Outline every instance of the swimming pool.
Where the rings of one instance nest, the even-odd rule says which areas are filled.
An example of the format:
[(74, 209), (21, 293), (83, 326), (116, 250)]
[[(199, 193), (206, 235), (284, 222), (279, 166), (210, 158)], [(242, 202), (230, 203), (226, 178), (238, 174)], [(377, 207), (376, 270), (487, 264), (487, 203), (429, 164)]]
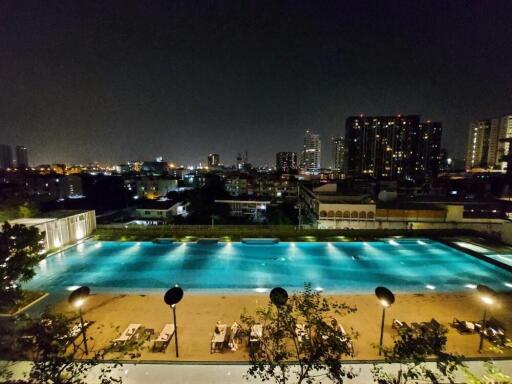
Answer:
[(95, 292), (122, 293), (135, 292), (142, 293), (161, 292), (178, 282), (185, 290), (206, 293), (239, 293), (266, 292), (274, 286), (282, 286), (292, 291), (303, 288), (304, 282), (310, 282), (315, 289), (333, 293), (371, 293), (377, 285), (383, 285), (397, 292), (462, 291), (471, 288), (476, 284), (486, 284), (498, 290), (509, 290), (512, 285), (512, 273), (434, 241), (422, 239), (408, 239), (371, 242), (314, 242), (294, 243), (284, 242), (272, 245), (248, 245), (240, 243), (199, 244), (193, 243), (158, 244), (150, 242), (104, 242), (88, 241), (44, 259), (39, 265), (36, 276), (23, 286), (30, 289), (41, 289), (52, 292), (64, 291), (74, 286), (87, 285)]

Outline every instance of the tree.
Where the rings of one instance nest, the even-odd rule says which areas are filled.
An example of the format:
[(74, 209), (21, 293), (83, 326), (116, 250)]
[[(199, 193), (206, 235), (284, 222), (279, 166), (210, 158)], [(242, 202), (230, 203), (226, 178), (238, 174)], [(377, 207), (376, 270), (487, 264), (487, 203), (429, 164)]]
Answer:
[(353, 354), (352, 339), (343, 329), (340, 323), (333, 323), (332, 320), (354, 312), (356, 308), (322, 297), (320, 293), (311, 289), (310, 284), (305, 284), (304, 291), (293, 295), (286, 304), (278, 308), (270, 304), (266, 307), (257, 309), (254, 317), (245, 313), (241, 316), (241, 323), (250, 331), (255, 324), (261, 324), (263, 332), (258, 342), (259, 346), (251, 351), (250, 362), (251, 366), (248, 371), (248, 377), (260, 378), (265, 381), (270, 379), (282, 384), (294, 379), (297, 384), (304, 383), (314, 383), (326, 377), (335, 383), (343, 383), (344, 378), (351, 378), (355, 375), (352, 369), (343, 366), (341, 358)]
[(12, 226), (7, 222), (5, 222), (0, 237), (0, 302), (6, 304), (12, 303), (18, 298), (21, 291), (18, 283), (31, 279), (35, 273), (34, 269), (41, 259), (40, 253), (43, 249), (44, 234), (40, 233), (37, 228), (17, 224)]
[[(503, 372), (495, 365), (493, 361), (484, 361), (484, 367), (485, 371), (484, 375), (480, 377), (471, 372), (468, 368), (464, 367), (463, 368), (464, 373), (466, 377), (466, 382), (469, 384), (487, 384), (510, 383), (512, 382), (512, 376), (508, 375)], [(492, 346), (491, 351), (498, 353), (503, 353), (507, 350), (512, 350), (512, 341), (509, 339), (505, 339), (502, 345)]]
[(19, 205), (18, 210), (18, 216), (22, 218), (27, 218), (36, 216), (38, 214), (39, 210), (36, 204), (27, 202), (24, 203)]
[[(133, 340), (119, 348), (112, 346), (85, 354), (81, 347), (83, 341), (81, 333), (76, 331), (79, 323), (75, 319), (67, 317), (61, 314), (54, 314), (47, 311), (37, 318), (24, 317), (17, 321), (18, 330), (15, 337), (26, 342), (20, 347), (32, 364), (26, 380), (19, 382), (30, 384), (41, 383), (64, 384), (87, 384), (87, 376), (93, 368), (99, 366), (97, 382), (105, 384), (121, 383), (121, 379), (114, 374), (114, 369), (121, 365), (118, 363), (102, 364), (107, 354), (117, 353), (121, 356), (130, 351), (129, 357), (134, 358), (141, 356), (139, 351), (146, 339)], [(13, 348), (12, 354), (20, 353), (19, 349)], [(88, 337), (89, 346), (94, 338)], [(14, 341), (11, 345), (17, 345)]]
[[(372, 373), (375, 380), (380, 384), (401, 384), (421, 382), (439, 383), (441, 378), (447, 379), (450, 383), (454, 382), (454, 375), (457, 369), (463, 367), (462, 357), (445, 352), (447, 337), (447, 329), (433, 319), (432, 321), (413, 328), (407, 327), (400, 328), (395, 338), (393, 347), (383, 349), (385, 362), (398, 364), (399, 368), (396, 374), (385, 372), (383, 364), (375, 364)], [(435, 366), (429, 365), (426, 361), (430, 358), (435, 359)]]

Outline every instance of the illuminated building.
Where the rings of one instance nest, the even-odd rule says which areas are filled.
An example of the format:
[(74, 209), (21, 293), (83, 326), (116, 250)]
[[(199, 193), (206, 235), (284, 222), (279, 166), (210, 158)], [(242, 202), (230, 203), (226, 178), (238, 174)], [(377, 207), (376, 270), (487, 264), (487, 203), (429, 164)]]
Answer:
[(22, 146), (16, 146), (16, 154), (17, 168), (20, 169), (24, 169), (28, 167), (29, 166), (28, 161), (28, 151), (26, 147)]
[(6, 145), (0, 144), (0, 169), (4, 169), (11, 168), (13, 167), (13, 163), (12, 150), (10, 146)]
[(367, 176), (374, 178), (397, 178), (435, 176), (439, 170), (442, 127), (440, 122), (430, 122), (420, 123), (419, 115), (397, 116), (361, 116), (350, 116), (346, 122), (347, 171), (349, 175), (356, 177)]
[(342, 171), (344, 164), (345, 146), (344, 137), (331, 137), (332, 153), (332, 168), (335, 170)]
[(301, 169), (311, 172), (318, 172), (321, 167), (321, 144), (320, 135), (312, 133), (308, 130), (305, 134), (302, 154), (301, 165)]
[(86, 211), (56, 211), (52, 213), (46, 218), (24, 218), (8, 221), (12, 225), (18, 224), (38, 228), (40, 232), (44, 234), (44, 249), (47, 251), (53, 249), (59, 248), (65, 245), (74, 243), (90, 235), (96, 227), (96, 218), (94, 210)]
[(143, 176), (136, 179), (135, 182), (136, 194), (139, 198), (156, 199), (166, 195), (170, 192), (176, 190), (178, 187), (178, 180), (160, 177)]
[(208, 156), (208, 167), (218, 167), (220, 164), (220, 158), (219, 154), (214, 153), (210, 153)]
[(502, 161), (502, 157), (508, 153), (509, 142), (506, 139), (512, 138), (512, 115), (479, 120), (470, 123), (466, 152), (466, 169), (470, 170), (474, 168), (478, 168), (502, 170), (506, 168), (506, 162)]
[(278, 172), (288, 173), (293, 170), (296, 170), (298, 166), (297, 161), (297, 152), (278, 152), (276, 155), (276, 168)]

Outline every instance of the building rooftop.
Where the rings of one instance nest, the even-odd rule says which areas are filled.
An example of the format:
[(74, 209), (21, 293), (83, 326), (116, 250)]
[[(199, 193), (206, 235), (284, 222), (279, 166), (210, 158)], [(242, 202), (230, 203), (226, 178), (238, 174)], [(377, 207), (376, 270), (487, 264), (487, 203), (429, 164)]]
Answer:
[(143, 209), (154, 210), (165, 210), (169, 209), (174, 205), (180, 201), (178, 201), (173, 199), (170, 199), (166, 200), (145, 200), (140, 203), (135, 209), (139, 209), (139, 210)]
[(37, 225), (56, 220), (56, 218), (18, 218), (20, 219), (8, 220), (9, 224), (14, 225), (19, 225), (32, 226)]

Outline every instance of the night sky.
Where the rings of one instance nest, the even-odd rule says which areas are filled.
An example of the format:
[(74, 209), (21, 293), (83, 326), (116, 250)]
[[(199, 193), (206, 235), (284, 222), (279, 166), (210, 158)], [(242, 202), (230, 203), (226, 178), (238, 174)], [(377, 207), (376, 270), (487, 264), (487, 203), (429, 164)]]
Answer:
[(469, 120), (512, 112), (512, 1), (335, 1), (191, 1), (39, 1), (4, 1), (0, 2), (0, 118), (1, 142), (13, 145), (23, 144), (29, 147), (31, 164), (58, 162), (122, 162), (133, 159), (151, 159), (160, 154), (166, 160), (184, 164), (204, 162), (209, 151), (219, 153), (223, 163), (234, 164), (237, 152), (248, 149), (250, 161), (256, 164), (273, 163), (277, 151), (299, 150), (305, 129), (320, 133), (323, 140), (322, 166), (330, 166), (329, 137), (343, 134), (346, 116), (357, 114), (421, 114), (426, 119), (442, 121), (444, 126), (443, 144), (456, 156), (463, 156)]

